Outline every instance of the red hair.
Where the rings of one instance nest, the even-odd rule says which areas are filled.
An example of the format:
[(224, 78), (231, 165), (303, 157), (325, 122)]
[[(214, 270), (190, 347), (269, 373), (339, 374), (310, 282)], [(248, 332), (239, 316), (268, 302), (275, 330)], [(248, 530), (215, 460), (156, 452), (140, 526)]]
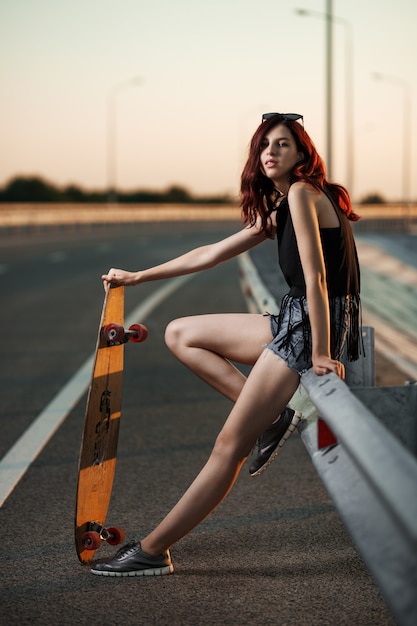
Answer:
[(296, 143), (297, 150), (303, 154), (303, 159), (295, 165), (290, 177), (290, 184), (299, 181), (305, 182), (310, 184), (320, 191), (329, 193), (350, 221), (356, 221), (361, 218), (352, 210), (351, 200), (348, 192), (343, 186), (333, 183), (329, 183), (326, 179), (325, 165), (308, 134), (299, 122), (286, 119), (278, 114), (261, 123), (252, 138), (249, 150), (249, 155), (241, 176), (241, 204), (244, 223), (254, 224), (260, 215), (263, 230), (269, 234), (271, 228), (269, 216), (272, 208), (272, 197), (274, 190), (274, 183), (265, 176), (261, 169), (260, 156), (265, 135), (273, 128), (279, 124), (286, 126), (291, 133)]

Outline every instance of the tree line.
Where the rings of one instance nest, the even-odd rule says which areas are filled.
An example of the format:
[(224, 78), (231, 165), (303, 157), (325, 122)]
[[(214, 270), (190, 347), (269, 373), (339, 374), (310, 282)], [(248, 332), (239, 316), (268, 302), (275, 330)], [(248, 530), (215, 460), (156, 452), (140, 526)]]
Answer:
[(89, 191), (75, 185), (69, 185), (61, 188), (39, 177), (29, 177), (17, 176), (6, 183), (4, 187), (0, 189), (0, 202), (6, 203), (22, 203), (26, 202), (41, 203), (103, 203), (116, 198), (119, 203), (157, 203), (228, 204), (233, 202), (232, 198), (227, 195), (196, 197), (183, 187), (174, 185), (163, 191), (137, 190), (126, 192), (118, 190), (99, 190)]
[[(38, 203), (103, 203), (111, 199), (116, 200), (121, 203), (156, 203), (163, 204), (167, 203), (180, 204), (186, 203), (195, 204), (230, 204), (237, 200), (227, 195), (201, 197), (192, 195), (186, 188), (174, 185), (163, 191), (139, 190), (128, 192), (109, 190), (99, 190), (89, 191), (75, 185), (69, 185), (61, 188), (39, 177), (29, 177), (17, 176), (12, 179), (2, 188), (0, 186), (0, 202), (7, 203), (23, 203), (27, 202)], [(371, 193), (360, 200), (360, 204), (385, 204), (386, 200), (379, 193)]]

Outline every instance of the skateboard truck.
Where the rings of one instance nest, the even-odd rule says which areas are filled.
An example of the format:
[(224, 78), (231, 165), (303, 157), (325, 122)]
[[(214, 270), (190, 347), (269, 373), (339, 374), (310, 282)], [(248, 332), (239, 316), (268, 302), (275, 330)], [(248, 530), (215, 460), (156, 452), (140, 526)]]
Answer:
[(129, 341), (136, 342), (141, 342), (145, 341), (148, 335), (148, 329), (142, 324), (133, 324), (126, 330), (121, 324), (111, 323), (103, 327), (102, 334), (107, 343), (108, 346), (115, 346), (123, 344)]
[(103, 540), (113, 546), (120, 544), (125, 540), (125, 534), (122, 528), (116, 527), (106, 528), (96, 522), (88, 522), (86, 532), (82, 534), (81, 543), (85, 550), (97, 550)]

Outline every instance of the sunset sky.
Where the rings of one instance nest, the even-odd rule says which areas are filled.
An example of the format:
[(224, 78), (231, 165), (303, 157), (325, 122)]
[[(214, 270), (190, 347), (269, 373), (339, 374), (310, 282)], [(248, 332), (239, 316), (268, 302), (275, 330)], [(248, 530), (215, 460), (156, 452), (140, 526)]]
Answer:
[[(39, 175), (57, 185), (75, 184), (90, 189), (104, 189), (108, 183), (107, 111), (110, 93), (118, 85), (114, 115), (116, 147), (111, 153), (116, 170), (116, 184), (121, 189), (163, 189), (175, 183), (198, 195), (225, 193), (236, 194), (249, 140), (265, 111), (303, 113), (306, 129), (325, 159), (325, 19), (325, 0), (128, 0), (1, 0), (0, 9), (0, 187), (16, 175)], [(411, 197), (417, 200), (417, 0), (333, 0), (333, 14), (349, 23), (353, 34), (353, 53), (350, 64), (353, 75), (353, 91), (346, 93), (346, 35), (350, 28), (337, 21), (334, 25), (334, 80), (333, 179), (347, 185), (346, 106), (352, 103), (353, 123), (354, 173), (351, 186), (354, 200), (376, 191), (390, 201), (402, 198), (405, 93), (411, 96), (410, 161)], [(314, 12), (309, 17), (295, 14), (297, 7)], [(382, 74), (382, 80), (374, 80), (374, 72)]]

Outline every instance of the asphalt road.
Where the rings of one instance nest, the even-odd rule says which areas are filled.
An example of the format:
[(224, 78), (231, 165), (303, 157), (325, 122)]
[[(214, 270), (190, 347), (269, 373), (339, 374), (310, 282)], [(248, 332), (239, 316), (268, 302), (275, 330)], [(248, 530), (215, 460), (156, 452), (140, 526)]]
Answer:
[[(109, 624), (164, 625), (245, 624), (382, 626), (395, 623), (350, 540), (296, 433), (288, 442), (279, 458), (263, 476), (253, 480), (244, 468), (231, 495), (208, 520), (171, 550), (176, 574), (161, 578), (120, 580), (94, 577), (78, 563), (74, 547), (73, 526), (77, 463), (86, 397), (85, 393), (0, 509), (2, 540), (0, 555), (0, 624)], [(99, 275), (111, 265), (133, 269), (161, 262), (198, 244), (215, 240), (233, 231), (236, 225), (228, 224), (140, 224), (133, 229), (11, 238), (0, 241), (1, 326), (1, 458), (93, 352), (103, 296)], [(204, 463), (231, 405), (193, 376), (170, 355), (163, 343), (164, 328), (172, 317), (215, 311), (241, 311), (246, 309), (238, 284), (236, 262), (232, 262), (194, 278), (159, 306), (145, 322), (150, 330), (147, 342), (126, 347), (123, 413), (116, 478), (108, 522), (124, 526), (129, 537), (138, 538), (151, 529), (178, 499)], [(127, 313), (160, 286), (158, 282), (127, 291)], [(112, 549), (101, 547), (102, 557)]]

